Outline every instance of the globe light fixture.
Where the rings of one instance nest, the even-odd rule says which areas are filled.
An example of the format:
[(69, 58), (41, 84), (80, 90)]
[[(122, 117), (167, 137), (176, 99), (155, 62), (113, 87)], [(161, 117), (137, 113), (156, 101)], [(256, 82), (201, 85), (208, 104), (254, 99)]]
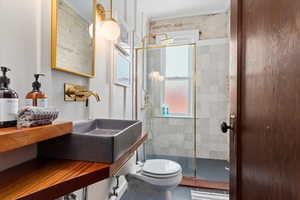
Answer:
[[(103, 22), (99, 24), (99, 31), (102, 36), (106, 39), (112, 41), (116, 40), (119, 38), (120, 34), (121, 33), (119, 24), (117, 23), (115, 19), (113, 19), (112, 10), (112, 0), (110, 2), (110, 9), (109, 11), (105, 11), (104, 7), (100, 4), (97, 4), (97, 8), (96, 6), (98, 16), (99, 16), (101, 22)], [(106, 13), (109, 12), (109, 16), (110, 17), (106, 18)]]

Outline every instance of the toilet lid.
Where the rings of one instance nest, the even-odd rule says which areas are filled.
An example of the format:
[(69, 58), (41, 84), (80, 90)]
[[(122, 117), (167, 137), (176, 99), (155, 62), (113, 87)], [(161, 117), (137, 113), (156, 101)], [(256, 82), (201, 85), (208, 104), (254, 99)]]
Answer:
[(148, 160), (145, 162), (142, 171), (148, 174), (159, 175), (169, 175), (176, 174), (181, 171), (181, 166), (177, 163), (173, 161), (160, 159), (155, 159), (151, 160)]

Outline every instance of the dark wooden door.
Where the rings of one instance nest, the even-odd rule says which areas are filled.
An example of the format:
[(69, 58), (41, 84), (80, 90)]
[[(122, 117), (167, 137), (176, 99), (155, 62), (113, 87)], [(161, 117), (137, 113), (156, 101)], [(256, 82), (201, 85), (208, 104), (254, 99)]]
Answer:
[(231, 0), (231, 53), (232, 58), (231, 73), (231, 87), (232, 101), (231, 112), (237, 114), (237, 129), (231, 133), (231, 199), (238, 200), (300, 200), (300, 69), (300, 0)]

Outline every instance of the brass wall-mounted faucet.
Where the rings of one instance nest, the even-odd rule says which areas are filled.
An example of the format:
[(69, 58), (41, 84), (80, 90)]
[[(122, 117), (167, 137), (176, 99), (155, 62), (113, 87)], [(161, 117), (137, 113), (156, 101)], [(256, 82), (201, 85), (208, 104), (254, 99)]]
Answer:
[(96, 98), (97, 102), (101, 101), (101, 98), (98, 93), (93, 91), (89, 91), (86, 86), (84, 86), (69, 84), (65, 83), (64, 88), (64, 100), (67, 101), (80, 101), (80, 102), (84, 101), (88, 102), (88, 98), (91, 96), (93, 96)]

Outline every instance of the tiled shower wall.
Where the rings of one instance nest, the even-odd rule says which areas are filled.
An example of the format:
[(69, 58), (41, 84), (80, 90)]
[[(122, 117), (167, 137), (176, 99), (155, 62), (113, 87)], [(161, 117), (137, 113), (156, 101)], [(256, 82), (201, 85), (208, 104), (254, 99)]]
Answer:
[[(215, 44), (208, 44), (202, 45), (201, 42), (197, 45), (197, 91), (196, 100), (197, 116), (196, 120), (192, 118), (169, 117), (165, 118), (157, 115), (157, 109), (160, 109), (160, 83), (156, 81), (149, 82), (148, 87), (149, 93), (152, 97), (153, 110), (151, 110), (153, 117), (149, 120), (150, 128), (151, 138), (147, 146), (147, 154), (165, 155), (189, 157), (194, 157), (194, 123), (196, 123), (196, 154), (198, 158), (219, 159), (224, 160), (228, 159), (228, 140), (227, 135), (222, 134), (219, 127), (222, 121), (226, 121), (228, 115), (229, 97), (228, 98), (229, 84), (228, 76), (229, 68), (229, 44), (225, 40)], [(164, 32), (170, 32), (184, 30), (189, 30), (197, 28), (201, 30), (205, 39), (227, 38), (227, 14), (214, 15), (164, 20), (151, 23), (152, 27), (150, 30), (155, 33)], [(152, 49), (147, 51), (148, 57), (148, 73), (159, 70), (161, 66), (161, 58), (160, 49)], [(203, 27), (203, 29), (198, 28)]]
[(193, 157), (194, 153), (194, 129), (193, 122), (194, 122), (192, 118), (175, 118), (153, 117), (151, 120), (151, 137), (150, 141), (147, 146), (147, 154), (154, 155), (163, 155), (174, 156), (189, 157)]
[(197, 156), (202, 158), (221, 159), (225, 160), (228, 159), (228, 150), (229, 146), (228, 141), (228, 135), (222, 133), (220, 129), (220, 125), (223, 121), (227, 121), (229, 110), (229, 78), (228, 80), (229, 72), (229, 46), (228, 42), (204, 46), (203, 45), (197, 46), (197, 70), (196, 87), (197, 91), (196, 96), (196, 114), (197, 118), (196, 125), (196, 144)]

